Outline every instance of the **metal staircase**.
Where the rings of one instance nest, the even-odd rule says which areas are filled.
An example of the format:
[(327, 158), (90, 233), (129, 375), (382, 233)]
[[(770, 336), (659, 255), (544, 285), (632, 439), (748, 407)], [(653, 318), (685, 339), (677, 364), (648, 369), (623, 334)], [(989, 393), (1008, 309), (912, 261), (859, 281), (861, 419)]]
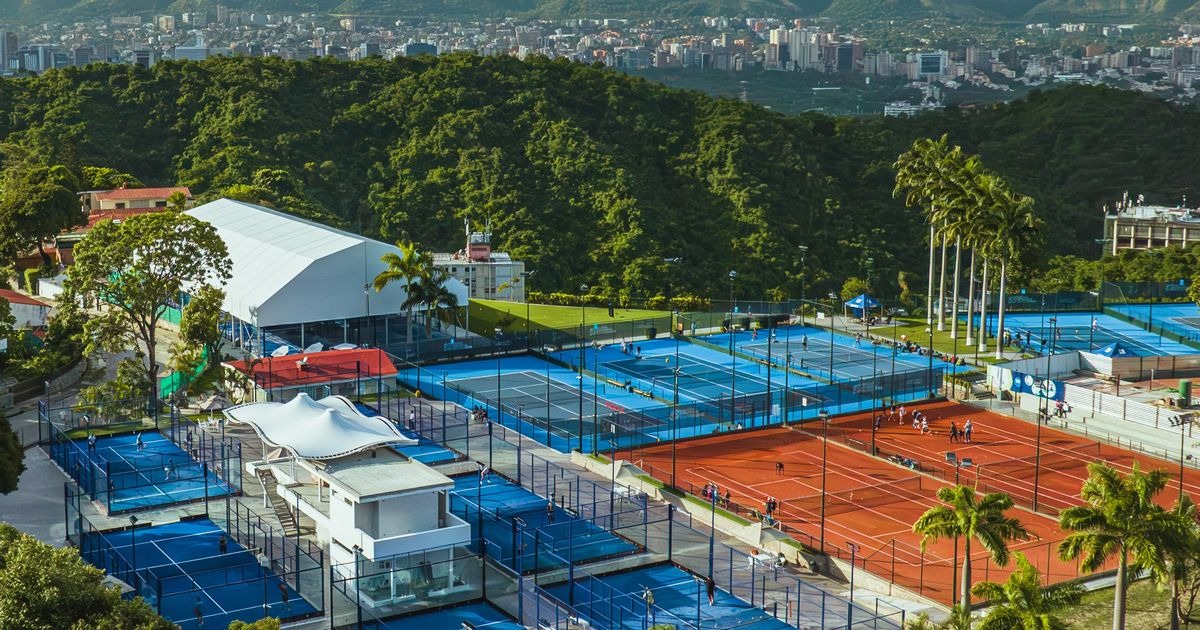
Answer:
[(278, 484), (277, 480), (271, 471), (265, 468), (258, 468), (257, 475), (264, 490), (265, 496), (270, 503), (282, 527), (284, 535), (294, 537), (299, 535), (299, 527), (297, 516), (292, 509), (276, 490)]

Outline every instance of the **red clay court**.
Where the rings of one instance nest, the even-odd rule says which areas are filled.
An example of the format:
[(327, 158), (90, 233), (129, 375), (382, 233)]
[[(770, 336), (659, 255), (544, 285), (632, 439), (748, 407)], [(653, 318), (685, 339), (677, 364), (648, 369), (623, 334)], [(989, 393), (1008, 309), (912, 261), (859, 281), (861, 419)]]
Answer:
[[(1035, 425), (951, 402), (920, 406), (932, 419), (933, 435), (921, 435), (909, 426), (884, 425), (876, 437), (880, 449), (891, 449), (941, 473), (943, 481), (848, 447), (869, 448), (871, 415), (863, 414), (832, 419), (829, 428), (825, 552), (849, 560), (849, 543), (858, 544), (858, 566), (926, 596), (947, 603), (952, 600), (954, 541), (933, 542), (922, 555), (919, 536), (911, 532), (911, 524), (926, 510), (937, 503), (934, 494), (939, 486), (953, 484), (953, 468), (944, 464), (946, 449), (984, 464), (981, 487), (994, 483), (994, 489), (1012, 493), (1020, 505), (1022, 491), (1031, 499)], [(678, 485), (697, 489), (709, 482), (718, 484), (722, 496), (728, 489), (733, 504), (761, 509), (768, 495), (779, 500), (777, 516), (785, 530), (811, 547), (820, 548), (821, 442), (819, 421), (806, 423), (805, 431), (783, 428), (723, 434), (676, 444)], [(1134, 461), (1133, 454), (1043, 427), (1042, 506), (1049, 511), (1053, 504), (1078, 504), (1079, 472), (1093, 459), (1110, 455), (1118, 466)], [(1018, 509), (1018, 515), (1035, 539), (1012, 544), (1012, 549), (1024, 552), (1049, 584), (1073, 579), (1079, 576), (1076, 564), (1057, 560), (1057, 544), (1064, 536), (1054, 516)], [(670, 481), (671, 445), (636, 450), (632, 458), (659, 479)], [(973, 580), (1003, 581), (1013, 567), (997, 568), (973, 542)], [(946, 432), (951, 418), (974, 419), (973, 445), (948, 444)], [(1144, 465), (1162, 467), (1165, 463), (1138, 456)], [(975, 482), (972, 472), (963, 469), (962, 483)], [(776, 462), (784, 465), (783, 475), (776, 472)]]
[[(954, 481), (954, 466), (946, 462), (945, 452), (954, 451), (959, 459), (971, 458), (974, 466), (959, 470), (962, 484), (976, 484), (981, 491), (1009, 493), (1018, 505), (1033, 507), (1037, 426), (1033, 423), (951, 401), (916, 406), (929, 416), (931, 434), (924, 435), (911, 427), (912, 406), (908, 408), (904, 424), (890, 423), (885, 418), (875, 436), (875, 444), (881, 457), (897, 455), (918, 461), (923, 469), (945, 480)], [(1041, 471), (1038, 480), (1038, 511), (1054, 515), (1066, 507), (1083, 504), (1078, 492), (1087, 475), (1087, 463), (1094, 461), (1105, 461), (1122, 472), (1128, 472), (1136, 460), (1143, 470), (1165, 469), (1174, 479), (1159, 496), (1164, 508), (1173, 505), (1178, 495), (1178, 461), (1171, 462), (1042, 425)], [(870, 452), (872, 414), (855, 414), (831, 419), (829, 430), (830, 439)], [(968, 418), (974, 422), (971, 444), (949, 442), (949, 424), (954, 421), (960, 429)], [(1194, 497), (1200, 497), (1200, 471), (1188, 464), (1184, 473), (1184, 490)], [(820, 423), (809, 423), (803, 428), (812, 434), (820, 431)]]

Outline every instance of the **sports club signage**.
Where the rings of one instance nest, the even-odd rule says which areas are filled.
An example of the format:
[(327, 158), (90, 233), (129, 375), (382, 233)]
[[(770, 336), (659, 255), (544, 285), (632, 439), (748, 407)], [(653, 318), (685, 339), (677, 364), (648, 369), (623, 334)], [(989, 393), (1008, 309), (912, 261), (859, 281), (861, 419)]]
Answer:
[(1015, 393), (1026, 393), (1038, 397), (1061, 401), (1065, 399), (1065, 386), (1063, 382), (1014, 371), (1007, 371), (1011, 376), (1011, 383), (1003, 383), (1004, 388)]

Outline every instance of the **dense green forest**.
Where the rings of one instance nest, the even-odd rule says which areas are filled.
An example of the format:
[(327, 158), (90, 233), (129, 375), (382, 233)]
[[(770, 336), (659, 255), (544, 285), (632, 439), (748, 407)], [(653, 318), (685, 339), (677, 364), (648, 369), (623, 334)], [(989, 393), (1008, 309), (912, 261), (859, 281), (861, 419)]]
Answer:
[[(221, 3), (235, 10), (296, 13), (313, 12), (336, 15), (360, 15), (384, 18), (493, 17), (509, 16), (544, 17), (679, 17), (712, 15), (798, 17), (828, 16), (840, 19), (909, 19), (938, 15), (990, 22), (1024, 23), (1034, 21), (1085, 19), (1089, 21), (1165, 21), (1200, 17), (1200, 3), (1195, 0), (662, 0), (651, 2), (624, 0), (225, 0)], [(207, 0), (0, 0), (0, 18), (32, 24), (51, 20), (72, 21), (80, 19), (120, 15), (211, 10), (213, 3)]]
[[(1183, 193), (1200, 200), (1200, 175), (1191, 158), (1200, 150), (1200, 113), (1129, 92), (1083, 86), (1034, 94), (1021, 102), (969, 111), (949, 110), (912, 119), (849, 119), (813, 114), (789, 117), (746, 103), (675, 89), (600, 68), (560, 61), (450, 56), (355, 63), (226, 58), (200, 63), (163, 63), (150, 70), (125, 65), (94, 65), (0, 83), (0, 134), (6, 159), (107, 167), (132, 174), (148, 185), (187, 184), (204, 199), (224, 195), (260, 202), (387, 240), (410, 238), (441, 252), (461, 248), (463, 219), (491, 221), (497, 244), (538, 270), (531, 287), (551, 291), (586, 283), (630, 296), (655, 295), (671, 290), (719, 297), (728, 291), (727, 272), (736, 268), (740, 296), (798, 295), (801, 275), (797, 245), (807, 245), (807, 295), (836, 288), (847, 275), (866, 276), (866, 260), (872, 257), (877, 291), (895, 296), (899, 271), (907, 272), (910, 284), (923, 277), (927, 253), (921, 215), (892, 198), (894, 159), (918, 137), (945, 134), (1038, 201), (1036, 210), (1048, 225), (1041, 261), (1059, 252), (1095, 256), (1101, 206), (1128, 190), (1153, 202), (1176, 202)], [(679, 256), (687, 263), (670, 270), (662, 258)]]

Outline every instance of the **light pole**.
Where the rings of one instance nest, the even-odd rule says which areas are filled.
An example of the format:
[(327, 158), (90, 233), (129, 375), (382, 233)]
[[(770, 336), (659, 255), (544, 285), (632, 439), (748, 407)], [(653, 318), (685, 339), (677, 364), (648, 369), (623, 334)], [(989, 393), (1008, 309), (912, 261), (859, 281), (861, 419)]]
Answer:
[(731, 379), (730, 416), (731, 421), (735, 421), (736, 405), (736, 354), (734, 351), (734, 313), (736, 309), (734, 302), (734, 282), (738, 275), (735, 270), (731, 270), (728, 275), (730, 283), (730, 306), (729, 331), (729, 350), (731, 357)]
[(527, 352), (531, 350), (532, 346), (530, 314), (530, 305), (528, 291), (528, 279), (536, 273), (537, 270), (523, 271), (519, 274), (524, 282), (523, 289), (523, 295), (526, 305), (526, 318), (525, 322), (527, 343)]
[(856, 561), (856, 557), (858, 549), (858, 545), (854, 543), (847, 543), (851, 551), (851, 564), (849, 588), (850, 589), (847, 622), (847, 628), (854, 628), (852, 619), (854, 608), (855, 575)]
[(827, 466), (827, 448), (828, 442), (827, 430), (829, 417), (829, 413), (825, 408), (818, 413), (822, 424), (822, 464), (821, 487), (820, 530), (820, 552), (825, 555), (826, 508), (827, 496), (826, 488)]
[[(594, 339), (592, 343), (593, 347), (593, 413), (592, 422), (593, 426), (592, 431), (592, 452), (597, 454), (598, 450), (598, 361), (599, 344), (598, 340)], [(614, 432), (614, 441), (615, 439), (615, 430)]]
[(935, 391), (933, 385), (933, 331), (932, 327), (927, 327), (926, 331), (929, 335), (927, 351), (928, 359), (927, 386), (931, 397), (935, 396)]
[(139, 581), (137, 572), (136, 555), (136, 524), (139, 520), (136, 515), (129, 516), (131, 540), (131, 565), (133, 576), (133, 586), (135, 594), (140, 594)]
[(677, 487), (676, 482), (676, 447), (678, 439), (678, 415), (679, 393), (678, 383), (680, 372), (679, 357), (680, 343), (679, 336), (675, 337), (675, 361), (673, 371), (672, 423), (672, 432), (671, 451), (672, 455), (671, 476), (671, 484), (673, 488)]
[[(790, 333), (791, 327), (789, 326), (785, 333), (785, 358), (784, 373), (785, 379), (783, 403), (782, 401), (783, 416), (781, 422), (782, 426), (786, 426), (789, 420), (790, 390), (790, 377), (792, 356), (790, 350)], [(801, 309), (803, 309), (803, 301), (801, 301)]]
[(805, 325), (804, 314), (804, 310), (805, 306), (804, 301), (806, 272), (806, 257), (809, 247), (805, 245), (799, 245), (801, 267), (800, 284), (800, 322), (803, 327)]
[[(955, 467), (955, 486), (961, 485), (959, 476), (961, 468), (968, 468), (972, 466), (972, 459), (968, 458), (958, 459), (955, 452), (946, 452), (945, 457), (947, 462)], [(954, 545), (954, 555), (952, 569), (952, 579), (951, 583), (952, 599), (952, 605), (957, 604), (957, 599), (958, 593), (954, 586), (957, 582), (958, 570), (959, 546), (958, 536), (955, 536)], [(978, 474), (975, 482), (978, 483)]]
[[(1177, 423), (1180, 429), (1180, 444), (1179, 467), (1179, 500), (1182, 501), (1184, 494), (1184, 479), (1185, 441), (1189, 426), (1193, 421), (1191, 414), (1186, 414), (1171, 419), (1171, 423)], [(1189, 454), (1185, 459), (1192, 459)]]
[(829, 381), (831, 384), (835, 382), (834, 371), (834, 327), (834, 314), (838, 297), (837, 293), (831, 292), (828, 295), (831, 302), (830, 323), (829, 332), (830, 336), (829, 369)]
[[(1032, 506), (1033, 511), (1037, 512), (1040, 490), (1039, 484), (1040, 478), (1040, 457), (1042, 424), (1049, 421), (1049, 413), (1050, 397), (1053, 386), (1051, 378), (1051, 361), (1053, 354), (1053, 344), (1046, 358), (1046, 372), (1042, 394), (1045, 404), (1043, 411), (1038, 418), (1035, 449), (1035, 472), (1033, 502)], [(1056, 317), (1049, 318), (1051, 340), (1055, 338), (1056, 328)]]
[(581, 297), (581, 319), (580, 336), (578, 341), (580, 351), (578, 385), (579, 392), (578, 401), (578, 420), (577, 425), (580, 453), (584, 453), (583, 392), (583, 377), (586, 360), (585, 352), (586, 348), (586, 295), (589, 289), (588, 284), (581, 284), (579, 289)]

